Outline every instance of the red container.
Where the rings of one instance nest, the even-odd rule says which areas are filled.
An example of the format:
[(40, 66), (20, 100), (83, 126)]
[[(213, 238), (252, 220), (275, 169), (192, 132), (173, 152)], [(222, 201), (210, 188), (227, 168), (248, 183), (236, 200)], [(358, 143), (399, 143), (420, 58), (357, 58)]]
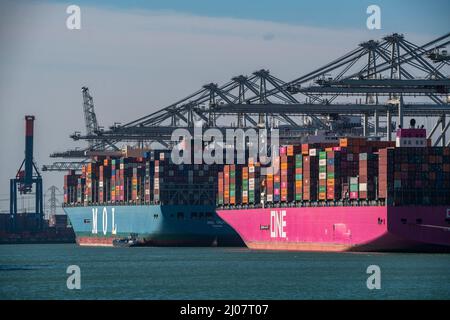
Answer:
[(358, 199), (358, 192), (350, 192), (350, 199)]

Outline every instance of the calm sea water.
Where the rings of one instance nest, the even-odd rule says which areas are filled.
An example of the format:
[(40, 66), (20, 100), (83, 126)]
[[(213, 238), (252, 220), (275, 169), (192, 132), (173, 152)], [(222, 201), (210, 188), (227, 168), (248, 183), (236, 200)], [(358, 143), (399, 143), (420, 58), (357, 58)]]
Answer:
[[(244, 248), (89, 248), (72, 245), (1, 245), (0, 250), (0, 299), (7, 299), (398, 299), (450, 299), (450, 254), (374, 254), (352, 253), (306, 253), (250, 251)], [(67, 277), (66, 270), (69, 265), (79, 265), (81, 272), (81, 290), (68, 290), (66, 284)], [(381, 269), (381, 290), (368, 290), (366, 284), (368, 276), (366, 270), (369, 265), (378, 265)]]

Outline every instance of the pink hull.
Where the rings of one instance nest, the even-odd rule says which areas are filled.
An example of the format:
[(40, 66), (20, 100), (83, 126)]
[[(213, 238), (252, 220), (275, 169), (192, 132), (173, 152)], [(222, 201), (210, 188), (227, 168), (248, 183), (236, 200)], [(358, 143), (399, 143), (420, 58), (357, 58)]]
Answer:
[(258, 249), (313, 251), (450, 251), (450, 206), (418, 207), (403, 207), (367, 206), (365, 207), (320, 207), (244, 209), (218, 210), (218, 215), (236, 230), (249, 248)]

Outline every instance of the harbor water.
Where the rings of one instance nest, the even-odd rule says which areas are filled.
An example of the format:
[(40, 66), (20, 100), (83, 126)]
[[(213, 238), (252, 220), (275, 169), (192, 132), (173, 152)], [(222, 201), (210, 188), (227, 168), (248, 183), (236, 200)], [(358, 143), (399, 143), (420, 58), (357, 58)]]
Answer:
[[(0, 245), (0, 299), (450, 299), (450, 254), (351, 253), (317, 253), (252, 251), (245, 248), (160, 248), (154, 247), (130, 248), (81, 247), (71, 244), (55, 245)], [(70, 290), (67, 286), (68, 273), (67, 268), (72, 265), (79, 266), (81, 288)], [(368, 290), (367, 281), (371, 274), (367, 274), (367, 268), (374, 265), (380, 268), (380, 289)]]

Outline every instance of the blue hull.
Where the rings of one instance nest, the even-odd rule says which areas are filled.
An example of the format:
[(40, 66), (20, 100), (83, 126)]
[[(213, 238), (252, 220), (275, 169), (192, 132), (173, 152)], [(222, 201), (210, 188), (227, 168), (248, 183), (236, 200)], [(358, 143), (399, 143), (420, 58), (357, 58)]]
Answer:
[(111, 246), (114, 239), (121, 239), (131, 237), (136, 237), (142, 245), (169, 246), (242, 246), (243, 242), (235, 231), (216, 214), (214, 206), (156, 205), (108, 205), (104, 206), (86, 206), (64, 207), (77, 237), (77, 242), (81, 245), (94, 245)]

